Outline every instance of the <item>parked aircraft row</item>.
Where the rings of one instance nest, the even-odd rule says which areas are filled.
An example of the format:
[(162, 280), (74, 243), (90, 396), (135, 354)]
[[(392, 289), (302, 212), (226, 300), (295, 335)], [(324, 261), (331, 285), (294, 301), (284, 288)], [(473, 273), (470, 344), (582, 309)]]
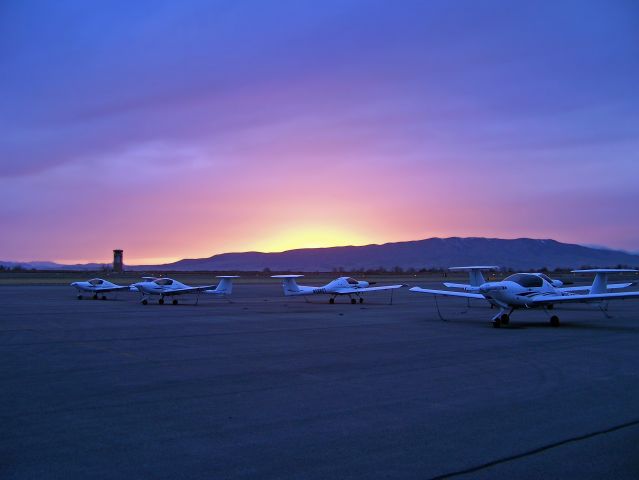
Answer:
[[(639, 272), (631, 269), (601, 269), (573, 270), (572, 273), (586, 273), (595, 275), (593, 283), (589, 286), (565, 287), (561, 281), (553, 279), (542, 273), (517, 273), (509, 276), (500, 281), (485, 281), (482, 271), (495, 270), (497, 266), (470, 266), (465, 267), (451, 267), (453, 271), (461, 270), (469, 273), (468, 284), (444, 282), (448, 290), (442, 290), (413, 287), (409, 291), (435, 296), (459, 297), (486, 301), (490, 306), (499, 308), (498, 313), (492, 317), (493, 326), (498, 327), (509, 324), (510, 317), (516, 309), (541, 309), (548, 314), (551, 326), (559, 326), (559, 316), (548, 313), (554, 306), (569, 303), (595, 303), (606, 316), (608, 301), (639, 298), (639, 291), (614, 292), (632, 286), (635, 282), (608, 284), (608, 275), (614, 273)], [(103, 279), (96, 278), (83, 282), (74, 282), (70, 285), (78, 289), (78, 300), (87, 292), (94, 299), (106, 299), (106, 293), (128, 290), (141, 293), (141, 304), (147, 305), (151, 296), (159, 296), (158, 304), (163, 304), (168, 297), (174, 305), (178, 303), (178, 296), (186, 294), (196, 294), (196, 304), (200, 294), (212, 294), (225, 297), (232, 294), (232, 280), (238, 276), (217, 276), (220, 280), (217, 285), (189, 286), (170, 278), (143, 277), (143, 281), (126, 286), (117, 285)], [(304, 275), (275, 275), (271, 277), (282, 280), (284, 296), (329, 295), (329, 303), (334, 303), (337, 296), (348, 296), (352, 304), (364, 302), (363, 294), (374, 291), (396, 290), (405, 286), (400, 284), (377, 286), (365, 281), (359, 281), (349, 277), (340, 277), (322, 286), (299, 285), (296, 280)]]
[(232, 279), (238, 276), (216, 276), (222, 280), (216, 285), (194, 286), (189, 286), (171, 278), (161, 277), (142, 277), (143, 281), (132, 284), (129, 286), (120, 286), (103, 279), (97, 278), (82, 282), (74, 282), (70, 284), (78, 290), (78, 300), (83, 299), (83, 293), (91, 294), (93, 299), (100, 299), (106, 300), (106, 293), (116, 292), (126, 290), (137, 292), (141, 293), (141, 303), (145, 305), (148, 304), (149, 297), (155, 295), (160, 297), (158, 301), (159, 304), (165, 304), (165, 297), (171, 297), (173, 305), (179, 304), (176, 297), (185, 294), (196, 294), (196, 303), (200, 293), (229, 296), (232, 292)]

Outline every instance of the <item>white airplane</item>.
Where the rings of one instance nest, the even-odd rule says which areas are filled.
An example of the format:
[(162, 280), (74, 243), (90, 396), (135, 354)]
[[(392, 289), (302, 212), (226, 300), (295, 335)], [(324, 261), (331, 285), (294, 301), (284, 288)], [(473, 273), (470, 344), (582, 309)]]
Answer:
[(308, 286), (298, 285), (295, 279), (304, 275), (273, 275), (272, 278), (282, 279), (282, 285), (285, 296), (326, 295), (330, 295), (329, 303), (335, 303), (335, 298), (339, 295), (349, 295), (352, 304), (356, 304), (359, 297), (359, 303), (363, 303), (364, 299), (361, 294), (373, 291), (394, 290), (402, 287), (405, 285), (391, 285), (375, 287), (370, 287), (371, 283), (364, 281), (359, 281), (349, 277), (341, 277), (334, 280), (323, 286)]
[[(165, 297), (172, 297), (185, 294), (196, 294), (196, 305), (199, 300), (200, 293), (222, 295), (226, 296), (232, 294), (232, 279), (238, 276), (217, 276), (221, 279), (218, 285), (193, 286), (189, 286), (170, 278), (143, 277), (144, 281), (132, 284), (130, 287), (131, 291), (139, 291), (142, 295), (141, 304), (147, 305), (150, 295), (156, 295), (160, 296), (158, 303), (162, 305), (165, 301)], [(172, 305), (178, 305), (178, 298), (172, 298)]]
[[(461, 267), (452, 267), (448, 269), (451, 271), (469, 271), (469, 283), (467, 284), (444, 282), (444, 285), (449, 288), (458, 288), (468, 292), (478, 292), (480, 286), (487, 283), (481, 271), (499, 270), (499, 266), (465, 266)], [(589, 291), (591, 287), (587, 285), (582, 286), (564, 287), (564, 283), (560, 280), (551, 278), (543, 273), (536, 272), (531, 274), (539, 276), (548, 283), (564, 292), (568, 292)], [(608, 284), (607, 286), (608, 290), (627, 288), (636, 284), (636, 282)]]
[(86, 281), (74, 282), (69, 285), (75, 287), (78, 292), (77, 297), (80, 301), (83, 297), (83, 292), (92, 294), (92, 298), (95, 300), (100, 297), (103, 301), (107, 299), (105, 294), (111, 292), (125, 290), (129, 290), (129, 286), (120, 286), (103, 279), (97, 278)]
[[(589, 270), (573, 270), (572, 273), (594, 273), (596, 277), (586, 293), (577, 293), (556, 287), (538, 274), (526, 273), (517, 273), (497, 282), (486, 282), (478, 287), (477, 293), (427, 289), (416, 287), (410, 288), (413, 292), (430, 294), (437, 296), (446, 296), (481, 299), (501, 308), (493, 318), (493, 326), (497, 328), (508, 323), (513, 310), (525, 308), (540, 308), (547, 310), (556, 304), (575, 303), (600, 303), (600, 308), (605, 314), (605, 305), (608, 301), (635, 298), (639, 298), (639, 291), (610, 293), (608, 288), (607, 279), (609, 273), (635, 272), (639, 271), (628, 269), (591, 269)], [(559, 326), (559, 319), (558, 315), (552, 315), (549, 322), (553, 326)]]

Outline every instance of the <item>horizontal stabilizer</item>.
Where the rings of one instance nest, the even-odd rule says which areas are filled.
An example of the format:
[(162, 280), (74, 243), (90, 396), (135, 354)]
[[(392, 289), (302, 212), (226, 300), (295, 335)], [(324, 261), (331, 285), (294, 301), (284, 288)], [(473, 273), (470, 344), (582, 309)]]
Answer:
[(290, 278), (299, 278), (304, 276), (305, 275), (298, 274), (296, 275), (272, 275), (271, 278), (283, 278), (281, 279)]

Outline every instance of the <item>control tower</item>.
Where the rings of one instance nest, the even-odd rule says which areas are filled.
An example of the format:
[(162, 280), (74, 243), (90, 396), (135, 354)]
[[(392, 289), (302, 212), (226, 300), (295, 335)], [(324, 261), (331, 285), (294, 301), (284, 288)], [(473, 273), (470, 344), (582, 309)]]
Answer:
[(114, 251), (113, 249), (113, 271), (117, 273), (121, 273), (124, 271), (123, 256), (123, 250), (119, 249), (115, 249)]

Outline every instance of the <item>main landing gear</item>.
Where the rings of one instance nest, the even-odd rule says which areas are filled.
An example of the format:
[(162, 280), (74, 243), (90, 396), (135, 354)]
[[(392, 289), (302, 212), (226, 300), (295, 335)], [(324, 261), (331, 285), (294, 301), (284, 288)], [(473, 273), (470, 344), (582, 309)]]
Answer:
[(141, 302), (143, 305), (147, 305), (148, 304), (148, 300), (145, 298), (141, 300)]
[(172, 302), (173, 305), (177, 305), (178, 304), (178, 300), (177, 299), (173, 299)]
[(80, 294), (78, 294), (77, 297), (78, 300), (82, 300), (83, 298), (84, 297)]
[(98, 295), (96, 294), (95, 293), (92, 297), (93, 300), (97, 300), (98, 299)]
[(503, 325), (505, 326), (509, 324), (509, 314), (505, 313), (493, 319), (493, 327), (495, 328), (499, 328)]
[[(356, 304), (358, 303), (358, 299), (356, 298), (350, 298), (350, 303), (352, 304)], [(333, 298), (329, 298), (329, 304), (334, 304), (335, 302), (335, 297), (331, 297)], [(364, 303), (364, 298), (360, 297), (359, 298), (359, 302), (360, 304)]]
[(164, 299), (162, 298), (161, 297), (158, 301), (159, 304), (162, 305), (164, 304)]
[(558, 316), (557, 315), (553, 315), (550, 319), (550, 325), (553, 327), (559, 327), (560, 325), (560, 321)]

